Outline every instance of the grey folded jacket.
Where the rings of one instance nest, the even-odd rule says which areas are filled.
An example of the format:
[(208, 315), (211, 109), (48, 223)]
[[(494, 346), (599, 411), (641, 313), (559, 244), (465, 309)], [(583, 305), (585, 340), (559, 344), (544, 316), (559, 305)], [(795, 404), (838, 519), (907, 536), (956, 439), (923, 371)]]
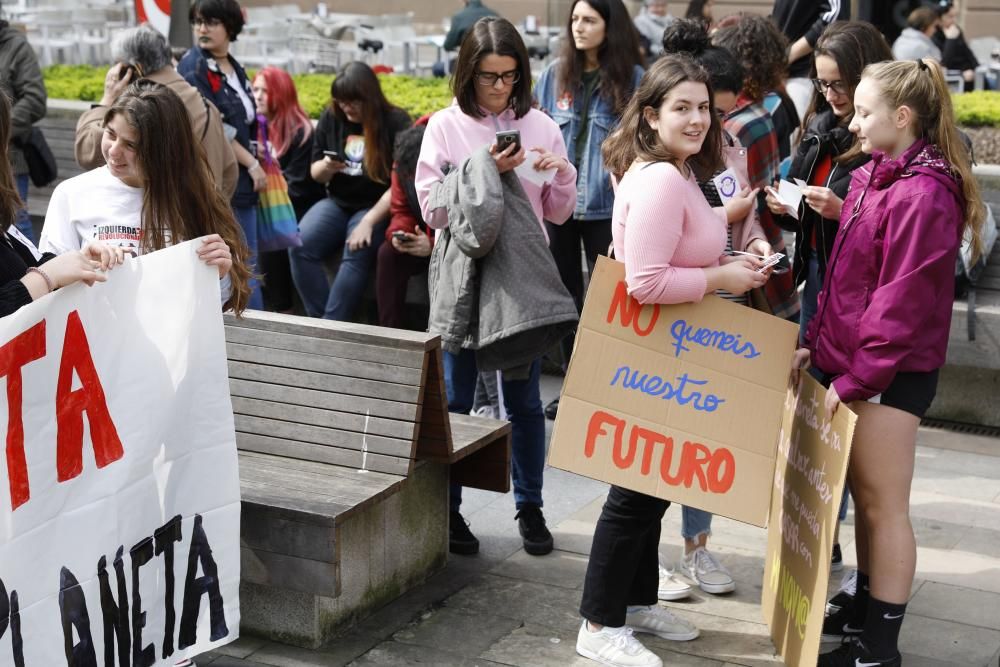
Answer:
[(524, 376), (524, 368), (575, 329), (578, 317), (574, 301), (562, 283), (543, 232), (517, 175), (512, 171), (500, 175), (488, 150), (483, 147), (446, 175), (443, 181), (433, 186), (428, 196), (432, 208), (447, 208), (448, 227), (437, 234), (429, 268), (430, 312), (428, 330), (441, 336), (443, 349), (456, 354), (462, 348), (475, 350), (479, 371), (502, 370), (510, 377)]

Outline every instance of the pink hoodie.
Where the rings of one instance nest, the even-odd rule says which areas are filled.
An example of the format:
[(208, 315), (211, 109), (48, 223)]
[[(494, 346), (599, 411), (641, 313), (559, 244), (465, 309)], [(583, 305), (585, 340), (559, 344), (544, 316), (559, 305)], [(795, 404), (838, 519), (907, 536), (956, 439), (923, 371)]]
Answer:
[[(538, 156), (530, 149), (540, 147), (565, 158), (567, 153), (560, 129), (552, 119), (534, 108), (521, 119), (515, 119), (513, 111), (509, 109), (498, 115), (488, 113), (486, 117), (475, 118), (465, 114), (457, 103), (432, 115), (426, 129), (415, 173), (416, 192), (424, 219), (430, 227), (439, 229), (448, 226), (446, 209), (429, 210), (429, 195), (432, 185), (443, 180), (445, 165), (458, 166), (476, 150), (494, 143), (496, 131), (519, 129), (521, 136), (521, 143), (527, 152), (527, 162)], [(540, 185), (521, 179), (522, 185), (544, 232), (543, 219), (561, 225), (572, 215), (576, 200), (576, 169), (571, 166), (562, 173), (557, 172), (552, 182)]]

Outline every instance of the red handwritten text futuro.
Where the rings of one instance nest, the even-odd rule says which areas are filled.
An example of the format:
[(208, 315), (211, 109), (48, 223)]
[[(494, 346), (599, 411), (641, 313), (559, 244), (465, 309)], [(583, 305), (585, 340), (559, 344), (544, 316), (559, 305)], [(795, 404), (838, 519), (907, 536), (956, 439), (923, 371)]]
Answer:
[[(102, 468), (122, 458), (124, 450), (108, 409), (105, 394), (92, 359), (89, 345), (78, 312), (72, 311), (67, 320), (55, 398), (57, 429), (57, 479), (61, 482), (74, 478), (82, 472), (83, 428), (83, 412), (87, 415), (97, 468)], [(6, 440), (6, 455), (12, 511), (31, 499), (24, 447), (22, 367), (46, 356), (45, 332), (47, 323), (43, 320), (0, 347), (0, 377), (5, 377), (7, 382), (8, 424)], [(74, 375), (80, 380), (80, 388), (71, 389)]]
[(632, 468), (641, 450), (640, 474), (647, 477), (651, 472), (656, 451), (660, 448), (659, 471), (661, 479), (669, 485), (690, 488), (697, 481), (698, 488), (704, 492), (723, 494), (729, 491), (733, 484), (736, 472), (735, 460), (731, 451), (723, 446), (713, 450), (701, 443), (685, 441), (681, 447), (675, 447), (673, 438), (635, 424), (631, 424), (626, 441), (626, 420), (605, 411), (599, 410), (594, 412), (589, 421), (584, 450), (585, 457), (592, 458), (600, 440), (612, 437), (611, 458), (617, 468), (624, 470)]

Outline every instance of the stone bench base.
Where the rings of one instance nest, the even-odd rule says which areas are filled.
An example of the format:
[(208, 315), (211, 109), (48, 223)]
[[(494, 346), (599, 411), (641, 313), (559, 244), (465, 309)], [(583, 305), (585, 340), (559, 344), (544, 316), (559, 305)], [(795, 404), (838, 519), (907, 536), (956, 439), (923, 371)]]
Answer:
[(241, 632), (263, 636), (276, 641), (315, 649), (355, 623), (424, 581), (446, 564), (448, 549), (448, 466), (434, 463), (418, 463), (413, 472), (396, 493), (380, 499), (346, 519), (340, 527), (341, 545), (339, 568), (341, 594), (336, 598), (297, 592), (243, 581), (241, 585)]

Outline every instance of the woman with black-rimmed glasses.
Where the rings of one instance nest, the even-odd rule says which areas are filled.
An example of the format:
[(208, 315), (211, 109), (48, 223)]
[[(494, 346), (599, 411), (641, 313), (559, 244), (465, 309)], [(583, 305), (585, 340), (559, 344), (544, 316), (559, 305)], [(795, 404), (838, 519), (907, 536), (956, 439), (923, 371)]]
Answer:
[[(465, 164), (485, 155), (490, 171), (483, 179), (516, 170), (520, 192), (504, 192), (505, 212), (509, 197), (529, 200), (534, 219), (527, 227), (542, 245), (547, 243), (544, 220), (561, 223), (569, 218), (576, 201), (576, 170), (569, 161), (560, 127), (543, 112), (532, 108), (530, 63), (524, 43), (511, 22), (494, 17), (480, 19), (467, 34), (460, 49), (452, 81), (455, 103), (431, 116), (424, 135), (415, 174), (416, 190), (423, 218), (432, 229), (448, 228), (451, 211), (439, 203), (445, 198), (439, 195), (449, 173), (464, 174)], [(519, 377), (504, 371), (501, 384), (504, 404), (512, 425), (512, 479), (519, 527), (527, 553), (535, 555), (547, 554), (553, 549), (553, 541), (542, 514), (542, 481), (545, 452), (545, 428), (539, 388), (541, 349)], [(444, 352), (444, 370), (450, 411), (467, 414), (472, 408), (477, 375), (476, 352), (463, 346), (459, 353)], [(451, 487), (451, 527), (450, 548), (453, 553), (475, 554), (480, 546), (460, 514), (461, 486)], [(531, 266), (529, 271), (511, 275), (511, 293), (528, 300), (540, 291), (542, 266)], [(575, 321), (575, 309), (560, 282), (550, 253), (545, 249), (538, 261), (548, 261), (552, 279), (560, 289)], [(518, 130), (521, 143), (497, 146), (496, 132)], [(534, 243), (534, 238), (523, 237), (522, 244)], [(435, 243), (435, 253), (440, 252), (441, 243)], [(538, 320), (551, 316), (545, 312)]]
[(856, 137), (847, 129), (854, 115), (852, 97), (867, 64), (893, 59), (891, 51), (883, 36), (870, 23), (859, 21), (840, 21), (827, 27), (816, 43), (813, 70), (814, 93), (803, 123), (802, 138), (794, 154), (787, 180), (797, 178), (806, 181), (798, 220), (787, 214), (774, 196), (768, 193), (767, 202), (777, 224), (796, 234), (793, 266), (795, 285), (805, 283), (801, 303), (800, 340), (816, 310), (816, 302), (838, 227), (842, 204), (854, 170), (871, 159), (860, 150)]

